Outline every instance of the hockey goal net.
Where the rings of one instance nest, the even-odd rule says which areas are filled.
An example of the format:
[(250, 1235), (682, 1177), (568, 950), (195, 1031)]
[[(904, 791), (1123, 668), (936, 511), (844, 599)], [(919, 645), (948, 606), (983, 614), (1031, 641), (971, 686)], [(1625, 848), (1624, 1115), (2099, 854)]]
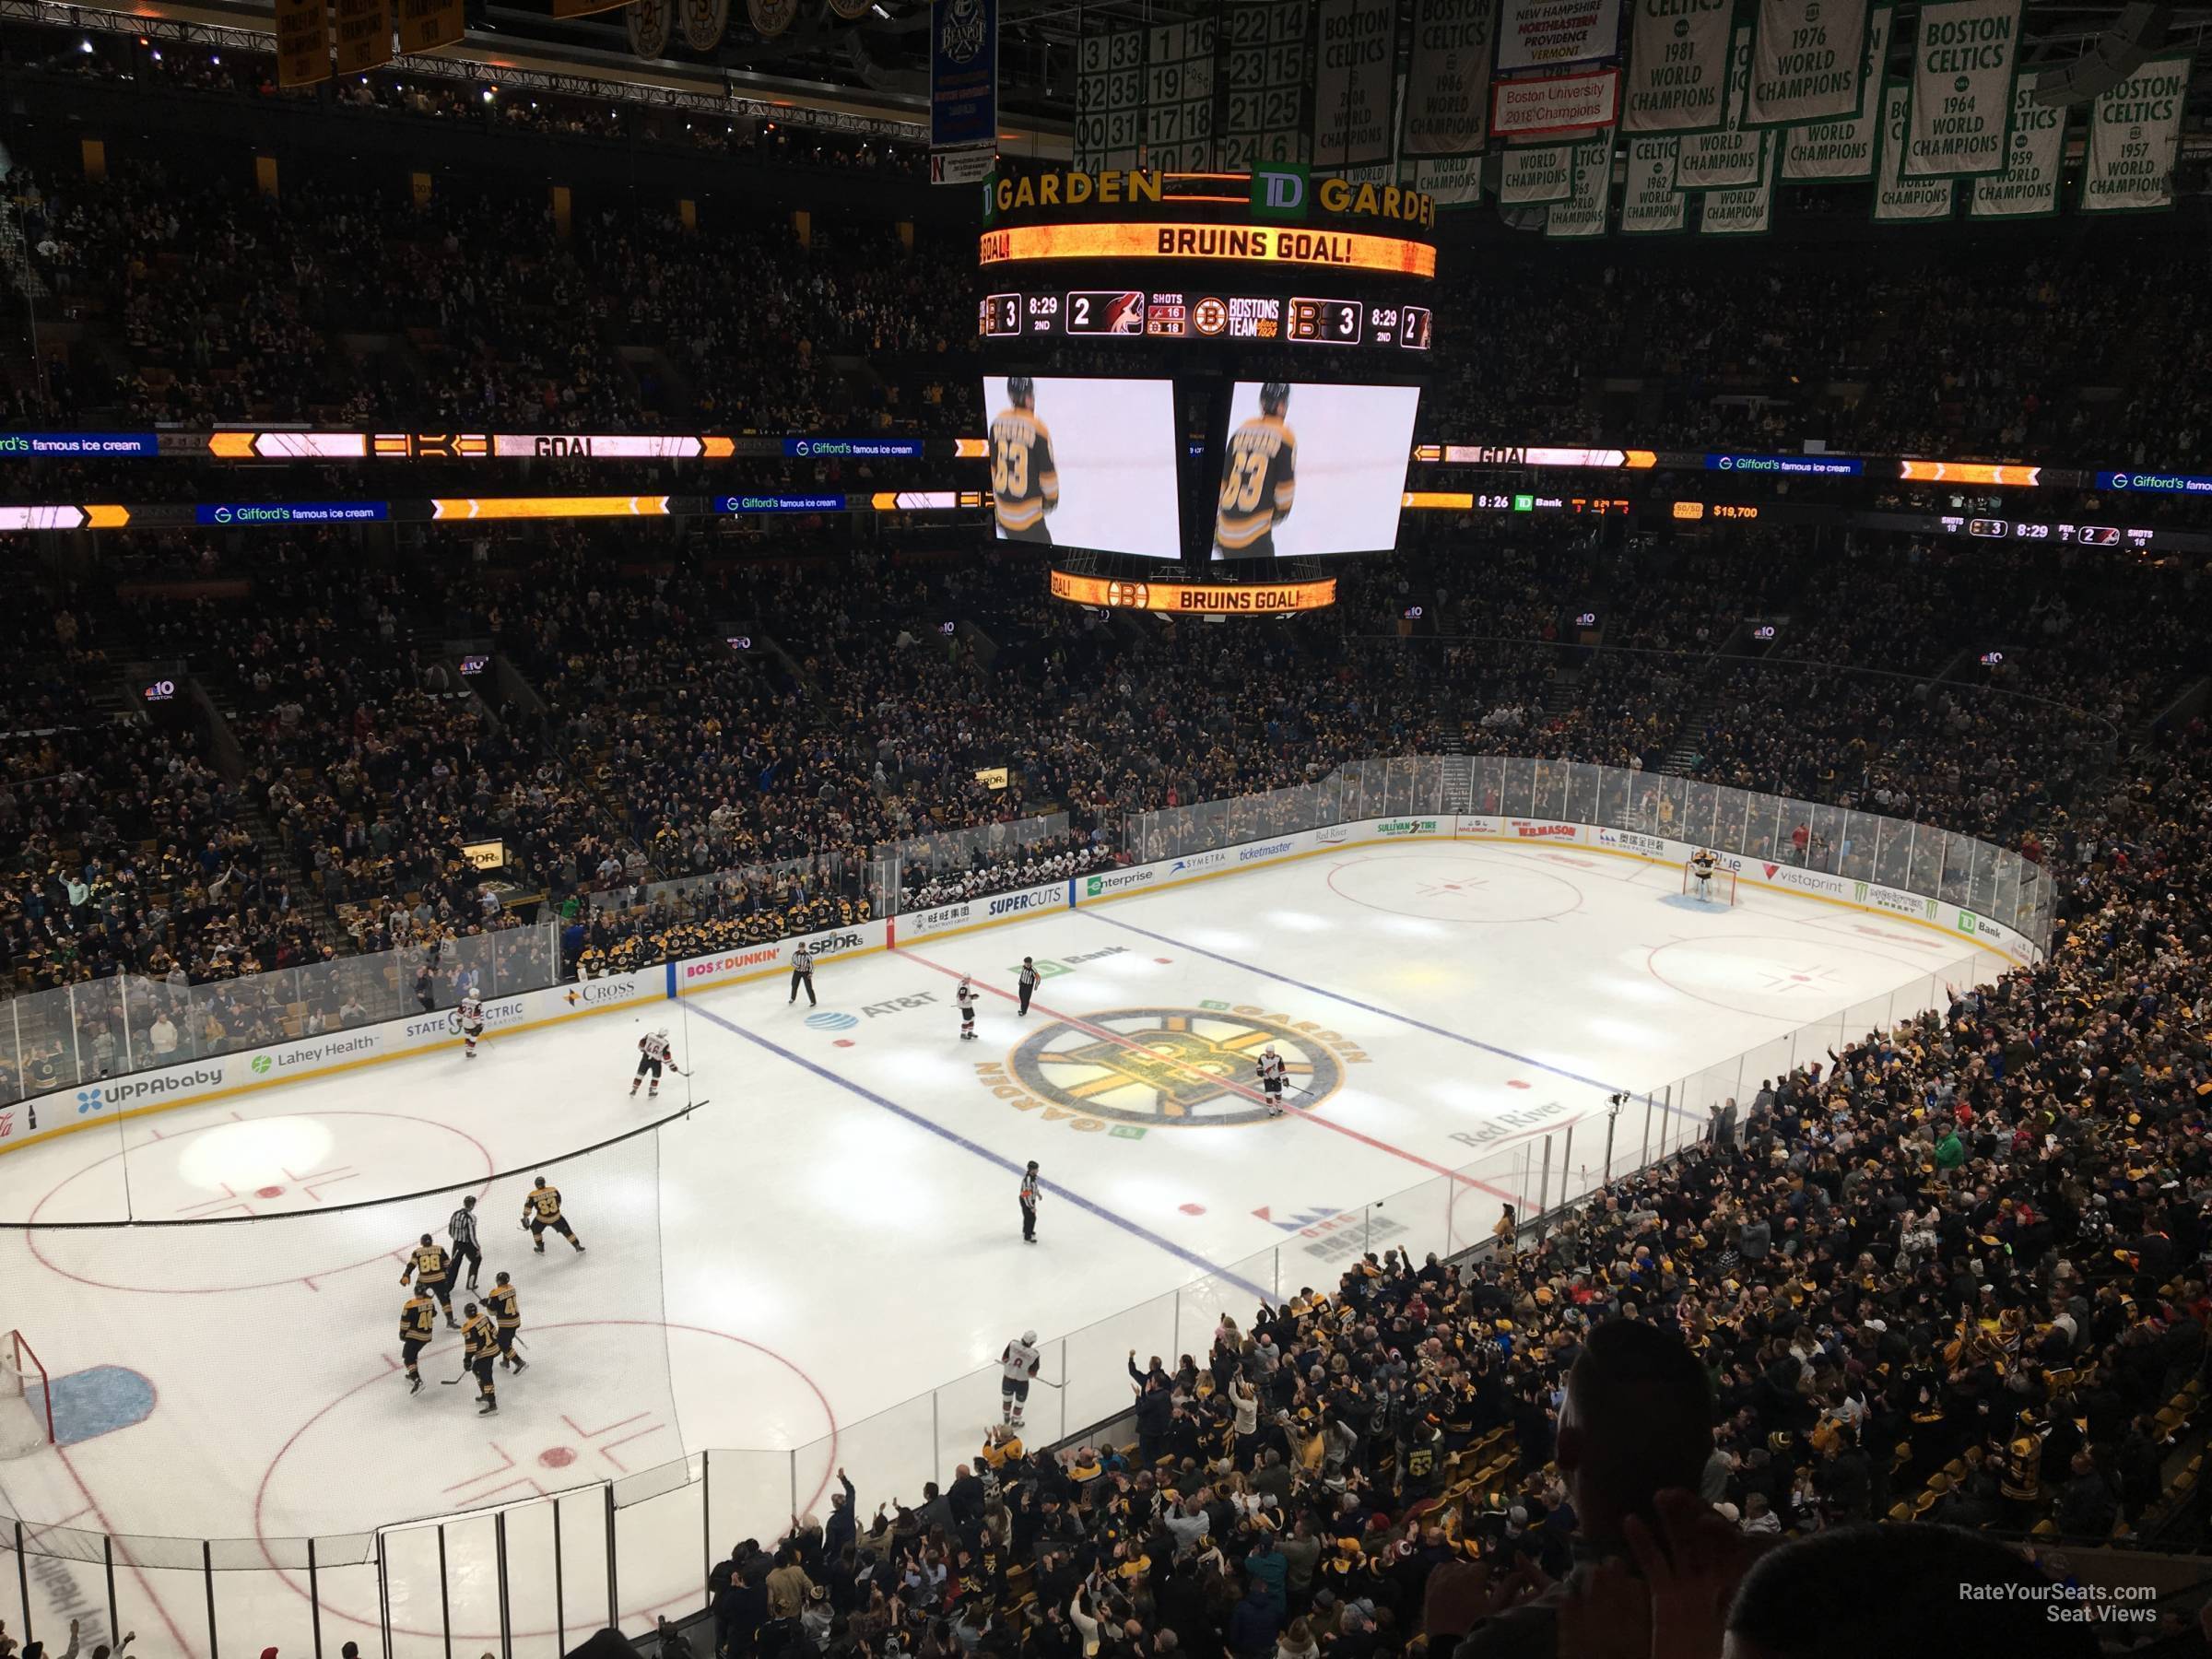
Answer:
[(1685, 895), (1731, 906), (1736, 903), (1736, 873), (1724, 866), (1713, 869), (1700, 894), (1697, 868), (1693, 861), (1685, 860), (1682, 868), (1682, 890)]
[(0, 1459), (19, 1458), (54, 1442), (50, 1380), (41, 1362), (18, 1330), (0, 1330)]

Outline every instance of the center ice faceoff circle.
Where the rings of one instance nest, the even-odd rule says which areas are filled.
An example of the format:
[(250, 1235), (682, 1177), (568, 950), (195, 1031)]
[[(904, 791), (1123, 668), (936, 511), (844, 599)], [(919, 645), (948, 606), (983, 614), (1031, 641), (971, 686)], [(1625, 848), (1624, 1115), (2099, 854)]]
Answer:
[(1233, 1124), (1265, 1121), (1268, 1112), (1255, 1076), (1258, 1058), (1272, 1044), (1286, 1063), (1286, 1106), (1307, 1111), (1337, 1090), (1344, 1078), (1344, 1067), (1330, 1041), (1346, 1041), (1335, 1032), (1300, 1026), (1223, 1005), (1213, 1007), (1148, 1007), (1108, 1010), (1046, 1026), (1023, 1041), (1010, 1056), (1010, 1068), (1022, 1086), (1050, 1103), (1088, 1115), (1150, 1127)]

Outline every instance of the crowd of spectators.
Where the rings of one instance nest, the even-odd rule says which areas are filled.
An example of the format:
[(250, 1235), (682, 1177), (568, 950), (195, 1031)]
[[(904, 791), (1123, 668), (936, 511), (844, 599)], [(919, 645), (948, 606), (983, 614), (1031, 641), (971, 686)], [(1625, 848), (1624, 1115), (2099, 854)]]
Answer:
[[(2212, 918), (2212, 749), (2201, 723), (2146, 758), (2057, 848), (2066, 894), (2051, 957), (1981, 987), (1953, 986), (1947, 1006), (1712, 1105), (1707, 1135), (1678, 1158), (1595, 1191), (1586, 1205), (1533, 1226), (1503, 1212), (1494, 1252), (1463, 1265), (1371, 1252), (1335, 1285), (1218, 1322), (1209, 1353), (1130, 1358), (1134, 1421), (1124, 1434), (1053, 1453), (996, 1428), (951, 1480), (862, 1513), (851, 1483), (770, 1549), (746, 1542), (712, 1575), (715, 1650), (732, 1659), (889, 1654), (1268, 1654), (1647, 1655), (1784, 1654), (2100, 1653), (2093, 1630), (2068, 1642), (2042, 1606), (2070, 1572), (2058, 1549), (2143, 1535), (2204, 1536), (2200, 1440), (2206, 1382), (2209, 1053), (2193, 1018)], [(2177, 1602), (2125, 1633), (2126, 1652), (2194, 1654), (2202, 1639)]]

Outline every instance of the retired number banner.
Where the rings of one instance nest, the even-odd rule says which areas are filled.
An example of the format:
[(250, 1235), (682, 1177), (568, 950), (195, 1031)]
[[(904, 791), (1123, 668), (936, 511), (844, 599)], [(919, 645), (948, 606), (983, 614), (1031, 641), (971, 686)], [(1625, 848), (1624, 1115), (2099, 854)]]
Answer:
[(1630, 139), (1619, 228), (1622, 235), (1677, 234), (1685, 229), (1688, 197), (1675, 187), (1679, 139), (1640, 136)]
[(1631, 36), (1624, 89), (1621, 124), (1623, 132), (1691, 132), (1721, 128), (1726, 121), (1734, 0), (1633, 0)]
[(1879, 140), (1884, 65), (1894, 13), (1888, 6), (1873, 9), (1866, 35), (1861, 86), (1862, 103), (1856, 115), (1785, 129), (1782, 142), (1781, 174), (1784, 181), (1865, 181), (1875, 177), (1876, 153)]
[(1390, 159), (1396, 53), (1396, 0), (1323, 0), (1318, 9), (1318, 55), (1311, 160), (1313, 167), (1337, 170)]
[(1406, 84), (1400, 153), (1403, 161), (1479, 153), (1485, 146), (1488, 125), (1490, 70), (1499, 0), (1415, 0), (1412, 49)]
[(1953, 187), (1950, 180), (1917, 181), (1900, 178), (1900, 166), (1907, 144), (1910, 89), (1904, 82), (1885, 85), (1872, 218), (1878, 222), (1948, 219), (1953, 212)]
[(2093, 101), (2079, 206), (2086, 212), (2150, 211), (2174, 206), (2172, 177), (2191, 64), (2186, 55), (2154, 58)]
[(1899, 173), (1905, 179), (1997, 174), (2005, 169), (2020, 45), (2023, 0), (1930, 0), (1921, 7), (1913, 66), (1909, 85), (1907, 141)]
[(2017, 84), (2006, 169), (1997, 176), (1974, 180), (1969, 217), (1986, 219), (2045, 217), (2057, 213), (2065, 134), (2065, 108), (2040, 102), (2032, 81), (2023, 76)]
[(1612, 136), (1609, 131), (1593, 141), (1573, 146), (1571, 191), (1569, 198), (1549, 206), (1544, 235), (1556, 239), (1585, 239), (1604, 236), (1606, 229), (1612, 167)]
[(1754, 33), (1753, 61), (1747, 97), (1746, 124), (1756, 127), (1795, 124), (1867, 113), (1865, 53), (1871, 13), (1869, 0), (1759, 0)]

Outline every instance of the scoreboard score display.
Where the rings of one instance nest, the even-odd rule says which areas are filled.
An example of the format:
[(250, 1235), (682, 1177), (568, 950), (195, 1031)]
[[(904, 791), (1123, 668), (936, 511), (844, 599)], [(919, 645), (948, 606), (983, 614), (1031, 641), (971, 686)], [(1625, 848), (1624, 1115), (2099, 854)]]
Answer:
[(1433, 309), (1421, 305), (1313, 295), (1253, 295), (1184, 289), (1163, 290), (1124, 288), (999, 292), (986, 295), (979, 305), (979, 334), (986, 339), (1111, 335), (1160, 339), (1241, 340), (1391, 347), (1426, 352), (1432, 345)]

